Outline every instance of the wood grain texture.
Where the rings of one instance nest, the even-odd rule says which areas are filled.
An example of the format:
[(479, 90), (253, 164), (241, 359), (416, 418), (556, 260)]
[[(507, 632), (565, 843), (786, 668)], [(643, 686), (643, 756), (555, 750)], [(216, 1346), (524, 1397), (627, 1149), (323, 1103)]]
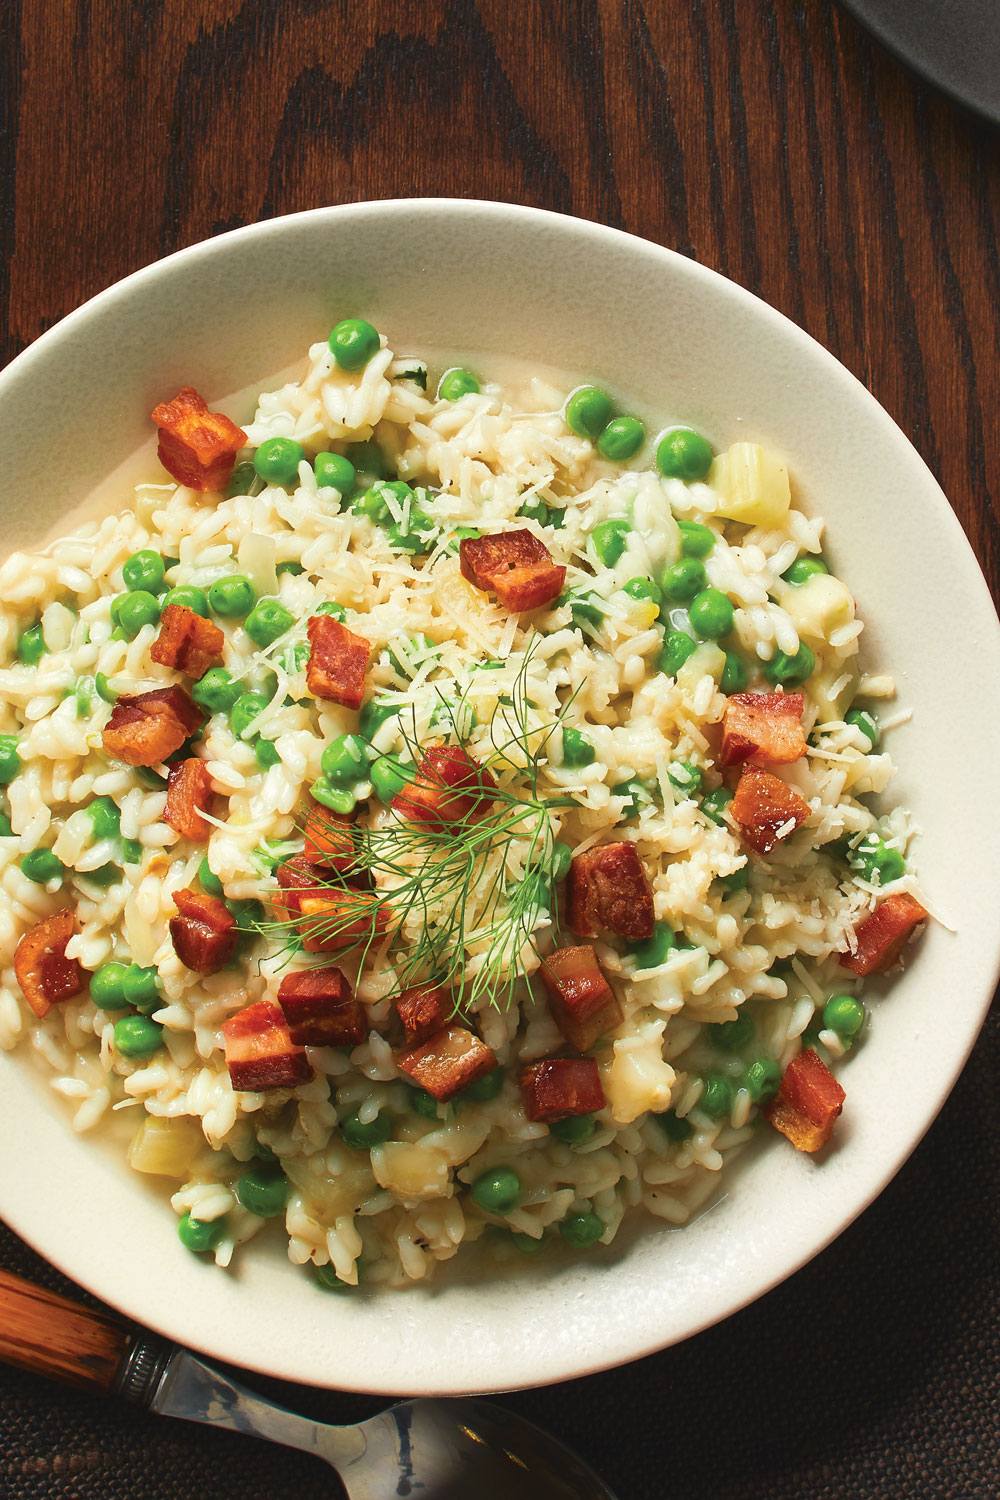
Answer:
[(68, 1300), (46, 1289), (0, 1270), (0, 1360), (70, 1385), (97, 1390), (111, 1389), (130, 1345), (130, 1334), (122, 1322)]

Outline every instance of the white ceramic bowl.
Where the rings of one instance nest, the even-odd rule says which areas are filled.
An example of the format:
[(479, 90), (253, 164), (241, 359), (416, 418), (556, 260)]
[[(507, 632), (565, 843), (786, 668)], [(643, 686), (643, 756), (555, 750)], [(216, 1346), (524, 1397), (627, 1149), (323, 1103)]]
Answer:
[(282, 1377), (371, 1392), (468, 1392), (544, 1383), (597, 1370), (665, 1346), (719, 1320), (787, 1276), (840, 1232), (894, 1175), (938, 1111), (974, 1041), (994, 986), (1000, 947), (1000, 805), (971, 790), (992, 787), (1000, 733), (998, 620), (973, 555), (937, 484), (904, 436), (864, 388), (819, 345), (756, 298), (698, 264), (636, 238), (570, 218), (498, 204), (429, 199), (344, 206), (261, 223), (178, 253), (112, 287), (47, 333), (0, 376), (0, 423), (6, 534), (20, 544), (51, 526), (148, 438), (151, 405), (184, 382), (215, 400), (276, 374), (343, 315), (370, 316), (397, 350), (489, 370), (492, 357), (518, 356), (618, 390), (654, 422), (688, 421), (722, 447), (737, 438), (760, 438), (787, 456), (800, 502), (829, 519), (829, 555), (860, 601), (866, 663), (893, 670), (914, 719), (891, 737), (899, 773), (892, 789), (924, 829), (916, 853), (927, 899), (946, 925), (933, 925), (876, 1009), (870, 1038), (841, 1072), (848, 1096), (835, 1147), (819, 1165), (776, 1137), (739, 1167), (716, 1207), (679, 1232), (652, 1223), (613, 1253), (591, 1252), (567, 1268), (530, 1265), (505, 1280), (448, 1283), (366, 1298), (322, 1294), (286, 1263), (282, 1249), (253, 1242), (225, 1274), (181, 1248), (160, 1185), (129, 1173), (116, 1149), (73, 1134), (59, 1103), (23, 1053), (0, 1057), (0, 1212), (26, 1239), (72, 1277), (137, 1319), (203, 1352)]

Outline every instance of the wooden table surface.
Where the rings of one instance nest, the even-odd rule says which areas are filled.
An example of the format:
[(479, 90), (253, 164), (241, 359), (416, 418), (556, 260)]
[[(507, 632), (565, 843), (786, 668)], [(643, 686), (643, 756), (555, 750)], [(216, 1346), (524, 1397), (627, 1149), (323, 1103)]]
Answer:
[[(583, 216), (645, 236), (715, 268), (772, 303), (821, 341), (874, 392), (928, 462), (964, 525), (995, 594), (1000, 581), (997, 504), (1000, 493), (1000, 293), (998, 132), (912, 78), (828, 0), (361, 0), (131, 0), (9, 0), (0, 59), (3, 356), (6, 360), (82, 301), (139, 267), (188, 244), (261, 218), (357, 199), (428, 195), (506, 199)], [(992, 1027), (943, 1118), (890, 1193), (833, 1250), (751, 1313), (656, 1360), (528, 1403), (605, 1466), (624, 1496), (660, 1493), (634, 1451), (660, 1453), (674, 1496), (996, 1496), (998, 1398), (995, 1265), (939, 1227), (940, 1199), (921, 1207), (955, 1150), (989, 1149), (998, 1125), (988, 1089), (997, 1027)], [(887, 1288), (866, 1307), (871, 1326), (835, 1350), (843, 1368), (811, 1371), (800, 1342), (853, 1311), (845, 1292), (824, 1307), (824, 1288), (895, 1235), (891, 1215), (910, 1221), (974, 1304), (981, 1359), (969, 1367), (957, 1311), (930, 1360), (926, 1341), (872, 1344)], [(117, 1494), (113, 1453), (121, 1419), (18, 1375), (5, 1388), (16, 1422), (0, 1432), (0, 1475), (12, 1496)], [(308, 1496), (313, 1470), (237, 1458), (234, 1444), (221, 1479), (189, 1430), (165, 1436), (142, 1429), (160, 1467), (131, 1477), (131, 1496), (183, 1494), (191, 1453), (210, 1466), (217, 1496), (275, 1493), (272, 1471)], [(739, 1428), (733, 1379), (754, 1383), (753, 1342), (770, 1338), (780, 1367), (756, 1369), (759, 1384), (788, 1383), (786, 1401), (811, 1417), (791, 1423), (779, 1402), (759, 1409), (775, 1434), (745, 1448), (743, 1466), (724, 1444)], [(671, 1433), (681, 1377), (699, 1391), (720, 1426), (701, 1457)], [(994, 1232), (975, 1204), (951, 1203), (970, 1236)], [(922, 1262), (909, 1299), (938, 1295)], [(628, 1442), (617, 1448), (603, 1432), (610, 1412)], [(40, 1436), (57, 1415), (63, 1449)], [(837, 1441), (817, 1441), (831, 1421)], [(702, 1362), (718, 1361), (716, 1386)]]

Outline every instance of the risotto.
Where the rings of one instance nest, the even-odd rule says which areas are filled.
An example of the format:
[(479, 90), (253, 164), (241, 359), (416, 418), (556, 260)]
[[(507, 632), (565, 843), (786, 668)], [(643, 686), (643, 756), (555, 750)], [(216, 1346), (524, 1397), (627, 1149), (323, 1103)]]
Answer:
[(612, 1241), (629, 1212), (681, 1225), (718, 1189), (723, 1163), (763, 1125), (779, 1149), (822, 1149), (845, 1100), (835, 1068), (867, 1027), (862, 980), (890, 969), (926, 915), (906, 862), (907, 816), (869, 807), (893, 774), (881, 742), (892, 679), (860, 672), (855, 601), (821, 556), (822, 522), (797, 510), (783, 458), (750, 441), (716, 454), (702, 434), (673, 426), (653, 440), (601, 390), (448, 369), (431, 386), (422, 360), (397, 357), (369, 323), (351, 318), (311, 349), (303, 378), (263, 395), (244, 429), (186, 388), (154, 410), (162, 465), (122, 511), (0, 568), (0, 782), (0, 1043), (34, 1049), (81, 1132), (124, 1114), (132, 1127), (129, 1165), (164, 1182), (183, 1244), (223, 1265), (273, 1218), (284, 1223), (289, 1257), (327, 1287), (413, 1284), (477, 1239), (501, 1260), (554, 1243), (576, 1253)]

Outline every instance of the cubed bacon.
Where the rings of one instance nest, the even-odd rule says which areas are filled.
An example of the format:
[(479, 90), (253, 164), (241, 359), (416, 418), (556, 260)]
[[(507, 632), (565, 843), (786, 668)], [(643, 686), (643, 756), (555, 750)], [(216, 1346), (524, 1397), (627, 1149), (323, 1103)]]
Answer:
[(396, 1055), (397, 1067), (439, 1102), (445, 1102), (495, 1068), (498, 1062), (491, 1049), (469, 1029), (458, 1025), (446, 1025), (420, 1045)]
[(590, 1058), (548, 1058), (528, 1065), (520, 1072), (519, 1083), (528, 1120), (549, 1123), (571, 1116), (594, 1113), (605, 1107), (606, 1101), (596, 1061)]
[(654, 929), (654, 909), (652, 893), (648, 878), (632, 842), (619, 842), (599, 846), (573, 858), (568, 877), (568, 921), (573, 932), (582, 937), (596, 937), (602, 932), (611, 932), (631, 940), (641, 940), (651, 937)]
[(76, 959), (67, 958), (65, 950), (70, 939), (79, 929), (73, 910), (66, 908), (36, 923), (19, 939), (14, 958), (15, 975), (25, 999), (37, 1017), (43, 1018), (52, 1006), (81, 994), (87, 988), (88, 976)]
[(313, 864), (346, 874), (356, 864), (357, 854), (353, 821), (350, 817), (334, 813), (315, 803), (311, 803), (307, 810), (303, 829), (305, 842), (304, 858)]
[(297, 895), (298, 910), (297, 925), (306, 952), (335, 952), (351, 945), (374, 930), (377, 936), (388, 929), (390, 918), (389, 909), (378, 895), (363, 891), (323, 888), (322, 893)]
[(174, 669), (198, 681), (213, 664), (221, 659), (225, 642), (224, 634), (218, 626), (186, 606), (168, 604), (162, 613), (159, 633), (149, 649), (153, 661)]
[(281, 1008), (271, 1000), (262, 1000), (237, 1013), (222, 1025), (226, 1060), (233, 1088), (238, 1091), (263, 1091), (271, 1088), (292, 1087), (312, 1079), (313, 1071), (302, 1048), (293, 1042)]
[(720, 764), (724, 766), (739, 764), (751, 759), (770, 764), (784, 764), (796, 761), (806, 753), (806, 739), (801, 720), (804, 704), (803, 694), (739, 693), (728, 698), (723, 724)]
[(172, 401), (157, 405), (150, 416), (158, 428), (158, 457), (163, 466), (179, 484), (201, 491), (218, 491), (229, 485), (237, 453), (247, 444), (247, 434), (223, 414), (210, 412), (204, 399), (193, 388), (183, 387)]
[(808, 1049), (798, 1054), (786, 1067), (777, 1095), (765, 1108), (764, 1113), (772, 1125), (787, 1137), (798, 1151), (816, 1152), (830, 1139), (836, 1119), (841, 1113), (845, 1096), (843, 1089), (814, 1050)]
[(809, 806), (801, 797), (777, 777), (754, 764), (744, 766), (734, 797), (730, 805), (744, 842), (761, 855), (769, 854), (779, 842), (790, 835), (809, 815)]
[(363, 1006), (355, 997), (350, 982), (341, 970), (334, 966), (302, 970), (282, 977), (276, 999), (283, 1012), (292, 1041), (298, 1045), (315, 1046), (349, 1047), (362, 1042), (368, 1031), (367, 1014)]
[(454, 1013), (454, 1003), (441, 986), (429, 984), (406, 988), (395, 998), (393, 1003), (404, 1028), (407, 1042), (412, 1046), (423, 1042), (447, 1023)]
[(308, 688), (314, 697), (328, 700), (352, 709), (360, 708), (364, 696), (366, 672), (372, 649), (369, 641), (352, 632), (330, 615), (317, 615), (309, 618), (307, 624), (310, 652), (306, 671)]
[(169, 931), (177, 955), (185, 966), (199, 973), (213, 973), (225, 966), (234, 955), (239, 937), (236, 921), (223, 901), (202, 891), (183, 889), (175, 892), (173, 897), (179, 914), (169, 919)]
[(182, 835), (200, 843), (210, 838), (211, 826), (202, 815), (210, 810), (214, 794), (211, 777), (205, 762), (197, 757), (191, 757), (168, 766), (168, 787), (163, 820)]
[(621, 1006), (599, 966), (593, 948), (587, 945), (558, 949), (542, 961), (540, 973), (548, 994), (552, 1015), (566, 1040), (578, 1051), (586, 1053), (600, 1036), (618, 1026), (623, 1018)]
[(495, 592), (500, 603), (513, 612), (533, 610), (553, 601), (561, 593), (566, 575), (566, 566), (555, 565), (547, 547), (527, 529), (464, 539), (460, 543), (460, 563), (462, 575), (479, 589)]
[(161, 762), (181, 748), (185, 740), (204, 724), (204, 716), (182, 687), (173, 686), (136, 695), (123, 695), (118, 698), (103, 732), (103, 745), (107, 754), (131, 765), (152, 766)]
[(416, 774), (391, 801), (391, 808), (409, 821), (432, 824), (442, 827), (467, 821), (470, 817), (483, 815), (488, 809), (491, 793), (496, 790), (496, 782), (488, 770), (480, 765), (463, 748), (442, 746), (428, 749), (421, 758)]
[(841, 965), (861, 976), (885, 972), (893, 966), (916, 928), (928, 918), (928, 912), (910, 893), (900, 892), (886, 897), (855, 931), (856, 951), (843, 953), (840, 958)]

